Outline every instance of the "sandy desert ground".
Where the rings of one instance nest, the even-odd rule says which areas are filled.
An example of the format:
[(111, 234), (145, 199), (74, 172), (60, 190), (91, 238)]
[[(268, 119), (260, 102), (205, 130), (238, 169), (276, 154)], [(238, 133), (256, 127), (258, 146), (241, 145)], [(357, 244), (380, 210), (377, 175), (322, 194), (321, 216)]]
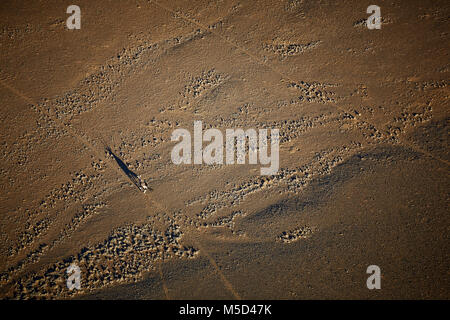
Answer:
[[(23, 1), (2, 0), (0, 4), (0, 114), (1, 118), (0, 217), (0, 299), (14, 299), (450, 299), (449, 214), (449, 147), (450, 5), (448, 1), (370, 1), (278, 0), (156, 1), (70, 0)], [(280, 168), (275, 175), (260, 175), (260, 164), (175, 165), (171, 159), (171, 133), (178, 128), (192, 129), (195, 120), (201, 120), (205, 129), (254, 128), (278, 128), (280, 133)], [(367, 6), (381, 6), (382, 29), (370, 31), (365, 24)], [(66, 29), (66, 8), (73, 3), (81, 7), (81, 30)], [(68, 290), (66, 269), (74, 262), (81, 268), (81, 290)], [(369, 290), (366, 285), (368, 265), (378, 265), (381, 270), (381, 290)], [(145, 193), (138, 189), (124, 172), (123, 166), (152, 189)]]

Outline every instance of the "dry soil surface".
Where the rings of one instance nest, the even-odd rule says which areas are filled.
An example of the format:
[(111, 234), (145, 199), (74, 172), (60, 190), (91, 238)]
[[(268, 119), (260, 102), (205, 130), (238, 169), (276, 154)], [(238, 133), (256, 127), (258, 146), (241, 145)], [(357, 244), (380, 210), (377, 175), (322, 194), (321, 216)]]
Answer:
[[(326, 298), (349, 299), (449, 298), (449, 182), (449, 56), (450, 6), (448, 1), (377, 1), (382, 17), (381, 30), (368, 30), (366, 9), (373, 1), (270, 0), (166, 1), (105, 1), (73, 0), (22, 1), (2, 0), (0, 4), (0, 158), (0, 298), (225, 299), (297, 299)], [(276, 175), (260, 175), (260, 165), (175, 165), (171, 160), (171, 133), (180, 127), (193, 131), (194, 120), (201, 120), (205, 128), (280, 129), (280, 167)], [(66, 29), (66, 8), (74, 2), (81, 8), (81, 30)], [(81, 268), (81, 290), (68, 291), (66, 269), (74, 262)], [(369, 290), (366, 285), (368, 265), (378, 265), (381, 270), (381, 290)], [(151, 190), (145, 193), (132, 182), (146, 183)]]

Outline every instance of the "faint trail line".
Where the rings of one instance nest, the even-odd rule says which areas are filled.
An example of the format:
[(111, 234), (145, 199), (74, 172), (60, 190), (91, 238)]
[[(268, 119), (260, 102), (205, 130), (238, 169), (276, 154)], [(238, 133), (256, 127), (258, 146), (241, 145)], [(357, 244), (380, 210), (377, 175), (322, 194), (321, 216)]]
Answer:
[(0, 83), (7, 89), (11, 91), (13, 93), (27, 102), (33, 105), (36, 104), (30, 98), (23, 94), (18, 90), (13, 87), (4, 81), (5, 80), (0, 79)]
[(254, 55), (244, 48), (226, 38), (219, 33), (209, 28), (203, 24), (192, 19), (181, 13), (175, 11), (161, 4), (157, 1), (151, 0), (147, 0), (150, 2), (164, 10), (165, 10), (186, 21), (196, 25), (199, 27), (216, 35), (221, 39), (226, 42), (230, 45), (242, 51), (243, 52), (256, 62), (270, 68), (270, 69), (283, 77), (286, 77), (275, 69), (256, 56)]
[[(184, 15), (174, 11), (158, 3), (157, 1), (150, 0), (148, 1), (165, 10), (174, 14), (175, 16), (194, 24), (214, 34), (227, 43), (243, 52), (255, 62), (268, 68), (285, 79), (294, 82), (291, 78), (285, 75), (263, 60), (239, 45), (229, 40), (216, 31), (210, 29), (206, 26)], [(104, 155), (99, 154), (94, 146), (87, 140), (77, 133), (76, 129), (58, 119), (56, 120), (48, 114), (47, 115), (57, 123), (58, 123), (83, 145), (96, 155), (101, 159), (105, 159)], [(204, 251), (210, 262), (217, 271), (222, 281), (227, 288), (237, 299), (241, 299), (240, 297), (231, 284), (222, 273), (213, 257), (209, 255), (207, 251), (198, 244), (199, 248)], [(439, 158), (428, 152), (412, 144), (408, 141), (403, 139), (399, 140), (412, 149), (428, 156), (449, 166), (450, 162)], [(16, 95), (32, 105), (36, 105), (30, 98), (0, 79), (1, 84)], [(160, 262), (159, 267), (159, 273), (161, 277), (162, 285), (166, 296), (169, 300), (168, 290), (163, 277), (163, 273)], [(123, 174), (112, 161), (107, 156), (106, 159), (116, 170), (121, 178)], [(149, 195), (143, 195), (149, 199), (156, 205), (160, 207), (162, 206)], [(337, 106), (335, 107), (346, 113), (347, 111)], [(149, 202), (145, 201), (146, 208), (148, 208)], [(354, 119), (359, 122), (361, 120)], [(44, 109), (43, 112), (47, 112)]]
[[(75, 132), (69, 125), (65, 125), (62, 121), (58, 119), (54, 119), (51, 115), (44, 111), (42, 111), (60, 126), (68, 131), (75, 138), (83, 145), (96, 155), (101, 159), (105, 160), (111, 164), (113, 168), (116, 168), (116, 172), (119, 172), (121, 178), (123, 175), (119, 169), (112, 161), (109, 157), (106, 157), (98, 152), (97, 151), (92, 144)], [(222, 273), (214, 259), (203, 249), (211, 263), (218, 273), (221, 279), (225, 286), (233, 295), (237, 299), (241, 299), (231, 284)], [(6, 88), (28, 103), (32, 105), (37, 105), (33, 100), (26, 95), (0, 79), (0, 83)], [(140, 193), (145, 197), (155, 204), (161, 210), (162, 208), (165, 213), (169, 211), (160, 203), (154, 200), (150, 195), (147, 198), (145, 193)], [(159, 270), (165, 295), (169, 300), (168, 290), (163, 279), (162, 267)], [(148, 208), (147, 201), (144, 201), (146, 207)]]
[[(241, 300), (240, 296), (234, 288), (229, 280), (227, 279), (218, 266), (214, 258), (211, 256), (209, 254), (199, 242), (198, 240), (193, 239), (193, 241), (199, 248), (202, 252), (204, 252), (211, 264), (216, 270), (224, 285), (226, 289), (228, 289), (231, 293), (237, 300)], [(158, 209), (164, 212), (169, 212), (169, 210), (162, 204), (152, 199), (151, 199), (158, 207)], [(148, 197), (150, 198), (150, 194)], [(147, 194), (142, 194), (145, 195)]]
[[(237, 48), (249, 57), (255, 62), (270, 69), (272, 71), (277, 74), (283, 79), (296, 83), (293, 79), (266, 62), (243, 47), (225, 37), (218, 32), (212, 29), (210, 29), (205, 25), (188, 17), (181, 12), (177, 12), (164, 5), (160, 4), (158, 1), (152, 0), (148, 0), (148, 2), (152, 3), (156, 6), (171, 13), (176, 17), (178, 17), (199, 27), (205, 30), (210, 32), (218, 37), (233, 47)], [(450, 167), (450, 162), (433, 155), (427, 151), (423, 149), (411, 144), (408, 140), (403, 139), (399, 139), (402, 143), (414, 150), (425, 155), (427, 155), (436, 160)], [(336, 105), (336, 108), (343, 112), (348, 112), (348, 111)], [(363, 122), (360, 120), (356, 119), (354, 120), (358, 122)], [(373, 125), (368, 121), (364, 119), (365, 122)]]
[(206, 255), (210, 262), (216, 270), (218, 274), (225, 286), (232, 294), (237, 300), (242, 300), (240, 296), (229, 281), (227, 279), (218, 266), (215, 260), (204, 248), (200, 243), (201, 242), (197, 241), (196, 242), (200, 250)]
[(165, 282), (162, 269), (162, 262), (159, 262), (158, 265), (159, 273), (161, 280), (164, 292), (167, 300), (170, 300), (169, 293), (168, 294), (168, 289)]
[[(49, 113), (44, 110), (41, 109), (43, 113), (44, 113), (56, 123), (63, 129), (68, 131), (69, 133), (86, 147), (89, 149), (96, 155), (101, 159), (105, 157), (101, 156), (95, 149), (87, 140), (83, 138), (75, 132), (75, 130), (69, 125), (58, 119), (56, 119)], [(38, 105), (30, 98), (21, 92), (10, 85), (6, 83), (2, 80), (0, 80), (0, 83), (6, 88), (28, 103), (32, 105)]]
[(445, 164), (448, 166), (450, 166), (450, 161), (445, 160), (438, 157), (427, 151), (422, 149), (422, 148), (416, 146), (409, 141), (404, 139), (400, 139), (403, 144), (417, 152), (427, 155), (435, 160), (436, 160)]
[[(118, 174), (119, 174), (120, 178), (124, 177), (122, 173), (116, 164), (112, 163), (112, 160), (108, 157), (103, 156), (105, 155), (98, 153), (94, 146), (80, 136), (69, 126), (64, 124), (61, 120), (57, 119), (56, 120), (49, 114), (44, 110), (43, 112), (56, 123), (64, 129), (65, 129), (75, 138), (83, 145), (86, 147), (98, 157), (110, 163), (114, 169), (115, 167)], [(21, 98), (26, 102), (32, 105), (37, 105), (33, 100), (23, 93), (0, 79), (0, 84), (4, 87), (9, 90), (16, 95)], [(163, 287), (166, 297), (168, 297), (168, 291), (163, 279), (162, 273), (162, 269), (160, 269), (161, 279), (163, 283)], [(148, 208), (147, 201), (144, 201), (145, 206)], [(154, 204), (158, 204), (152, 199), (151, 199)], [(145, 196), (145, 194), (141, 192), (140, 193)]]
[[(115, 170), (119, 173), (120, 177), (123, 177), (123, 175), (119, 168), (114, 164), (110, 158), (105, 156), (97, 151), (97, 150), (89, 141), (82, 137), (82, 135), (76, 132), (76, 129), (72, 128), (70, 124), (65, 124), (61, 119), (56, 119), (49, 113), (41, 109), (43, 113), (44, 113), (57, 124), (60, 128), (68, 131), (72, 137), (79, 141), (81, 144), (87, 148), (95, 155), (100, 159), (105, 160), (110, 163)], [(32, 105), (38, 105), (29, 97), (5, 82), (0, 79), (0, 83), (6, 88), (28, 103)]]

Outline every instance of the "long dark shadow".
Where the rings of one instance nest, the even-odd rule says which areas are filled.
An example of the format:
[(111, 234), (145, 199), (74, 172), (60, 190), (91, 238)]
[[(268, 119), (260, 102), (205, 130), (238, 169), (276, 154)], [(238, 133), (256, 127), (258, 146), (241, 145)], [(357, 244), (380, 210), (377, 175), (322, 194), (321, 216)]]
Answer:
[(113, 157), (119, 166), (120, 168), (132, 182), (139, 190), (145, 192), (149, 189), (145, 181), (141, 180), (139, 176), (128, 168), (126, 164), (118, 157), (114, 154), (110, 147), (106, 147), (106, 151)]

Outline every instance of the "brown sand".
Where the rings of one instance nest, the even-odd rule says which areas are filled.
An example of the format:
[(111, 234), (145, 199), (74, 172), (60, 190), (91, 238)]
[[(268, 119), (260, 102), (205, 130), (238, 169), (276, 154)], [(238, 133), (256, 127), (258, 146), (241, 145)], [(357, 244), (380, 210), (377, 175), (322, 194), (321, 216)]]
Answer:
[[(203, 299), (418, 298), (449, 298), (449, 114), (449, 1), (378, 1), (383, 19), (381, 30), (368, 30), (364, 23), (370, 1), (310, 1), (306, 0), (220, 1), (76, 1), (82, 10), (81, 30), (66, 30), (66, 9), (73, 1), (2, 1), (0, 5), (1, 188), (0, 199), (0, 298), (88, 298)], [(174, 165), (170, 157), (172, 132), (177, 128), (193, 129), (193, 120), (202, 120), (206, 128), (280, 128), (280, 170), (273, 176), (260, 176), (260, 165)], [(82, 290), (71, 292), (66, 288), (66, 268), (74, 261), (81, 267)], [(117, 157), (153, 190), (141, 193), (104, 147), (108, 145)], [(381, 290), (367, 290), (367, 266), (379, 265), (382, 273)]]

